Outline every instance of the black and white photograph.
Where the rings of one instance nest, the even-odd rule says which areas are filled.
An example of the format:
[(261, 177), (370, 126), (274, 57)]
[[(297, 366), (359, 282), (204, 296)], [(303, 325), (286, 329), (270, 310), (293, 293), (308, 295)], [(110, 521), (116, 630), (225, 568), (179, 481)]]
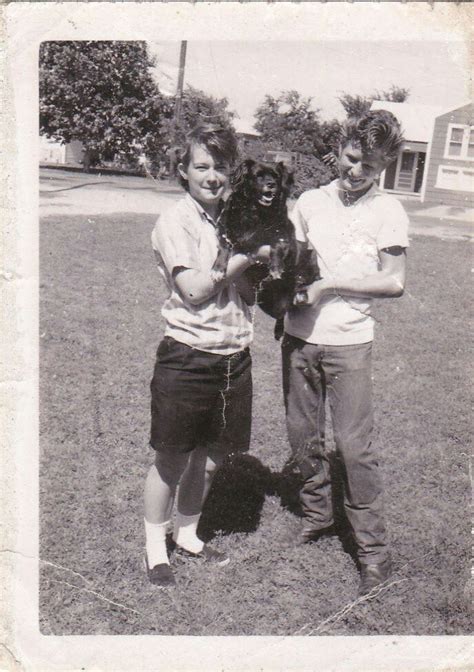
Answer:
[(469, 410), (472, 346), (469, 336), (474, 202), (474, 112), (470, 60), (472, 8), (466, 3), (228, 3), (91, 3), (12, 3), (8, 9), (7, 83), (13, 94), (6, 110), (5, 156), (13, 156), (5, 183), (8, 218), (3, 276), (9, 326), (4, 371), (7, 452), (5, 562), (14, 577), (6, 594), (13, 616), (7, 623), (6, 664), (27, 670), (166, 670), (394, 672), (468, 670), (472, 628), (472, 484)]

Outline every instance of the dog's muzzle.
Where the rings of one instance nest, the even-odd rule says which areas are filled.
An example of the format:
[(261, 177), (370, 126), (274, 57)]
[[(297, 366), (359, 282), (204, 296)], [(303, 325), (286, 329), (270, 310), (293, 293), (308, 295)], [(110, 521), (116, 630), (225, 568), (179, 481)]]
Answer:
[(258, 203), (266, 207), (270, 206), (272, 204), (275, 197), (274, 195), (270, 196), (267, 196), (262, 194), (261, 198), (259, 199)]

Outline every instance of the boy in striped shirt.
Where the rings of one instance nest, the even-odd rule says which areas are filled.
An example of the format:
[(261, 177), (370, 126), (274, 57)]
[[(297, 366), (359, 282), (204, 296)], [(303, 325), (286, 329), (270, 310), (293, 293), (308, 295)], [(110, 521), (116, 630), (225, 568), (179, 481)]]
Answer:
[(254, 298), (251, 288), (241, 275), (253, 262), (269, 260), (269, 246), (264, 246), (251, 256), (236, 254), (229, 259), (225, 279), (215, 282), (210, 272), (218, 252), (216, 225), (222, 206), (230, 169), (236, 158), (236, 139), (229, 129), (209, 124), (196, 127), (189, 135), (187, 147), (178, 169), (186, 194), (180, 201), (160, 217), (152, 233), (152, 242), (158, 265), (170, 293), (161, 310), (166, 323), (165, 335), (158, 348), (151, 388), (151, 445), (155, 451), (155, 463), (149, 470), (145, 486), (146, 566), (150, 582), (162, 588), (175, 585), (166, 546), (166, 535), (171, 519), (176, 489), (179, 484), (173, 539), (176, 553), (209, 561), (221, 566), (229, 563), (229, 558), (201, 541), (196, 534), (201, 511), (215, 471), (228, 453), (248, 451), (250, 439), (252, 393), (250, 346), (253, 334), (250, 306)]

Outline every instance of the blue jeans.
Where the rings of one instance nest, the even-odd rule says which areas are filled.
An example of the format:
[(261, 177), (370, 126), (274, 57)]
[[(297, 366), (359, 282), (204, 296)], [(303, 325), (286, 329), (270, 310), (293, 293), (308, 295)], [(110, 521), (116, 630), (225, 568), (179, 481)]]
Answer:
[(325, 402), (328, 397), (336, 448), (344, 466), (344, 504), (346, 515), (354, 533), (360, 562), (368, 564), (382, 562), (388, 555), (382, 503), (382, 486), (376, 454), (371, 442), (373, 426), (371, 363), (372, 343), (343, 346), (314, 345), (286, 334), (282, 342), (283, 380), (288, 436), (295, 461), (304, 479), (300, 497), (306, 527), (316, 531), (334, 524), (333, 515), (329, 462), (325, 444)]

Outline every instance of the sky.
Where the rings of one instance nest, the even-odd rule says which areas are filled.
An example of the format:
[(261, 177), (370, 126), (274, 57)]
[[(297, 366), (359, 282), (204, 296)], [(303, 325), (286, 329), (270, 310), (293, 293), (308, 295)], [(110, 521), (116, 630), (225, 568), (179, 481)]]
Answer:
[[(304, 41), (226, 41), (188, 41), (184, 82), (215, 96), (228, 98), (230, 107), (242, 120), (252, 123), (255, 110), (266, 94), (277, 95), (283, 90), (296, 89), (304, 96), (312, 97), (314, 108), (319, 108), (322, 119), (343, 118), (344, 113), (337, 96), (344, 92), (363, 95), (389, 88), (393, 84), (410, 90), (409, 102), (444, 107), (448, 109), (469, 101), (469, 76), (465, 44), (459, 41), (350, 41), (346, 40)], [(161, 89), (170, 93), (175, 92), (179, 57), (180, 42), (149, 42), (150, 51), (158, 58), (157, 76)]]

